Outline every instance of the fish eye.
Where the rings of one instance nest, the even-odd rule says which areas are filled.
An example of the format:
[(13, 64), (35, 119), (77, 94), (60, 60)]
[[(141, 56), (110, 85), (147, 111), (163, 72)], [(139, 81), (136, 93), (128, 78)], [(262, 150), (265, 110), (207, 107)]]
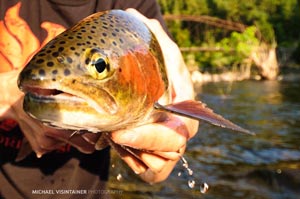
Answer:
[(86, 67), (89, 74), (89, 75), (98, 80), (102, 80), (111, 76), (114, 72), (115, 71), (111, 69), (109, 59), (105, 53), (101, 49), (95, 48), (89, 48), (85, 51), (84, 62)]
[(105, 62), (107, 61), (102, 58), (99, 58), (99, 59), (95, 61), (94, 65), (96, 70), (98, 73), (103, 73), (107, 68), (109, 71), (109, 63)]

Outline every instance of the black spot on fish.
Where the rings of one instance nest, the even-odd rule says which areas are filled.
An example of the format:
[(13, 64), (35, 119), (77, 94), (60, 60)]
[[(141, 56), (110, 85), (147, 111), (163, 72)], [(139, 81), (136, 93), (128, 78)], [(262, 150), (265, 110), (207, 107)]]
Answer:
[(75, 55), (79, 57), (80, 55), (80, 53), (76, 52), (75, 51)]
[(122, 69), (120, 67), (119, 70), (120, 74), (122, 71)]
[(86, 58), (85, 63), (86, 65), (90, 63), (91, 59), (90, 58)]
[(97, 53), (95, 52), (98, 52), (98, 49), (93, 48), (92, 50), (91, 48), (91, 52), (90, 50), (91, 54)]
[(124, 43), (123, 39), (121, 38), (118, 40), (122, 43)]
[(44, 59), (39, 59), (35, 62), (39, 64), (40, 64), (44, 62)]
[(76, 33), (79, 35), (82, 35), (82, 33), (80, 32)]
[(69, 69), (65, 69), (64, 71), (64, 75), (67, 76), (68, 76), (72, 73), (71, 72)]
[(51, 50), (47, 50), (46, 53), (51, 53), (52, 51)]
[(38, 56), (41, 56), (39, 57), (44, 56), (47, 54), (43, 53), (39, 53)]
[(72, 58), (68, 57), (67, 58), (67, 62), (71, 64), (73, 62)]
[(80, 36), (75, 36), (79, 39), (82, 39), (82, 37)]
[(108, 27), (106, 26), (102, 26), (103, 29), (108, 29)]
[(47, 62), (47, 66), (50, 67), (54, 66), (54, 63), (52, 61), (48, 61), (50, 62)]
[(116, 34), (117, 33), (112, 32), (112, 36), (114, 36), (115, 38)]
[(63, 41), (60, 41), (59, 44), (65, 44), (67, 42)]
[(52, 81), (56, 81), (56, 78), (52, 78)]
[(53, 76), (54, 75), (57, 75), (58, 73), (58, 69), (57, 71), (56, 69), (52, 71)]
[(114, 41), (111, 43), (115, 46), (117, 46), (117, 43)]
[(120, 30), (116, 28), (115, 30), (116, 32), (120, 32)]
[(45, 73), (46, 74), (44, 69), (40, 69), (38, 72), (41, 77), (45, 77)]
[(90, 45), (91, 43), (92, 42), (88, 41), (85, 43)]
[(92, 36), (88, 36), (88, 39), (93, 39), (93, 37)]
[(81, 32), (86, 32), (86, 30), (84, 29), (82, 29)]
[(62, 52), (64, 49), (64, 47), (60, 47), (59, 46), (58, 51)]
[(97, 43), (93, 42), (93, 45), (96, 46), (97, 46)]
[(71, 46), (73, 47), (70, 47), (71, 50), (75, 50), (75, 47)]
[(95, 33), (95, 31), (93, 30), (89, 31), (92, 33)]
[(107, 35), (107, 33), (103, 32), (102, 34), (105, 38)]
[(101, 43), (105, 44), (105, 40), (103, 39), (99, 40), (101, 41)]
[(54, 57), (58, 57), (59, 56), (59, 52), (53, 52), (52, 55)]
[(74, 37), (73, 36), (69, 36), (68, 39), (74, 39)]
[(91, 28), (96, 29), (96, 26), (91, 26)]
[(75, 44), (78, 46), (79, 46), (83, 45), (80, 43)]
[(76, 83), (76, 80), (74, 78), (72, 81), (72, 84)]
[(55, 48), (55, 45), (52, 45), (48, 48)]

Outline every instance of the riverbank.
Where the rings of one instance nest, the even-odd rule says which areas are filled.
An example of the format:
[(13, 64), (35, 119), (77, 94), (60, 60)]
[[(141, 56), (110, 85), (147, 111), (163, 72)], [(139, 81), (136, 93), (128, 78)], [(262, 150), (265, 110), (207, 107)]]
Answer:
[[(250, 71), (245, 72), (234, 72), (230, 71), (217, 74), (209, 73), (208, 72), (202, 73), (201, 72), (197, 70), (193, 70), (192, 72), (191, 70), (191, 77), (194, 84), (202, 84), (210, 82), (226, 82), (237, 81), (250, 80), (248, 79), (255, 80), (262, 80), (262, 77), (258, 75), (251, 75)], [(279, 74), (276, 80), (281, 81), (299, 81), (300, 79), (300, 70), (295, 70), (291, 69), (285, 70)]]

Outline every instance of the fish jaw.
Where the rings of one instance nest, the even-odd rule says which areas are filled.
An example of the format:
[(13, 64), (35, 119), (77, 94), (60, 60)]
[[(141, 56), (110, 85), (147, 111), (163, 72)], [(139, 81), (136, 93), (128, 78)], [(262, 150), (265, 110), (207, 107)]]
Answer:
[[(30, 81), (28, 82), (19, 80), (19, 87), (25, 94), (23, 105), (23, 109), (32, 117), (37, 119), (50, 126), (67, 129), (76, 130), (85, 129), (93, 132), (106, 131), (107, 129), (107, 125), (112, 125), (112, 121), (116, 122), (118, 107), (115, 100), (108, 92), (103, 89), (98, 89), (99, 98), (102, 99), (101, 103), (97, 103), (87, 95), (71, 89), (61, 87), (62, 84), (56, 85), (44, 82), (43, 83), (35, 81), (34, 82)], [(89, 130), (85, 128), (89, 126)]]

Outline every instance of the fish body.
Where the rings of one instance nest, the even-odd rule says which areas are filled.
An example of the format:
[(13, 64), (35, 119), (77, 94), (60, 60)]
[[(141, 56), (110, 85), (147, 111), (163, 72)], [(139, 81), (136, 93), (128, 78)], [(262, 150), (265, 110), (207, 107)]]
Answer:
[(171, 101), (172, 91), (165, 66), (160, 46), (154, 35), (146, 25), (129, 13), (118, 9), (94, 14), (84, 19), (74, 26), (57, 36), (39, 51), (26, 66), (20, 74), (18, 84), (20, 89), (25, 93), (24, 104), (24, 110), (30, 115), (48, 125), (65, 129), (70, 129), (75, 131), (86, 130), (96, 133), (113, 131), (156, 121), (165, 114), (173, 113), (201, 120), (205, 120), (216, 125), (248, 133), (250, 132), (234, 124), (215, 113), (200, 102), (192, 101), (187, 101), (172, 105)]

